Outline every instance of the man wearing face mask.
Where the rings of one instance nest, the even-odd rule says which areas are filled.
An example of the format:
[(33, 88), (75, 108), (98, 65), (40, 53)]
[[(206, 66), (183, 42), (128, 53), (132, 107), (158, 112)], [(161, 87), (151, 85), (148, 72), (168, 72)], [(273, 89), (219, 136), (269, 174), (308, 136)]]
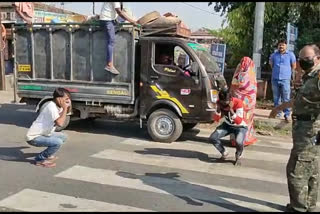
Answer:
[(315, 210), (317, 201), (319, 178), (318, 160), (320, 140), (320, 50), (318, 46), (314, 45), (305, 45), (299, 53), (299, 62), (300, 66), (305, 72), (302, 78), (302, 86), (298, 89), (294, 98), (291, 102), (285, 103), (273, 109), (269, 117), (274, 118), (278, 112), (285, 108), (292, 107), (293, 109), (292, 119), (293, 121), (292, 128), (293, 146), (287, 166), (287, 177), (290, 202), (287, 206), (288, 211), (293, 211), (310, 212)]
[[(287, 41), (283, 39), (278, 42), (278, 51), (277, 51), (271, 55), (269, 63), (272, 69), (272, 89), (273, 93), (274, 105), (276, 107), (282, 102), (290, 102), (290, 95), (291, 91), (290, 86), (290, 82), (292, 74), (292, 71), (296, 69), (296, 60), (295, 56), (292, 52), (287, 50)], [(284, 117), (287, 122), (289, 121), (290, 111), (287, 107), (284, 111)], [(277, 117), (281, 117), (281, 112), (278, 112)]]

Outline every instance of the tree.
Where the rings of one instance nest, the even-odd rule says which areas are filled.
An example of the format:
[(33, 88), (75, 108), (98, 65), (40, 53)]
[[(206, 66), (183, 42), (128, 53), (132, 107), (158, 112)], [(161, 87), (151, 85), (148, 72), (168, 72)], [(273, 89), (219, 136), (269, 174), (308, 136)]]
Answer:
[(296, 23), (296, 25), (298, 28), (297, 50), (301, 49), (305, 44), (315, 43), (319, 45), (320, 39), (320, 2), (302, 2), (304, 3), (300, 3), (299, 18)]
[[(264, 32), (262, 60), (263, 70), (269, 70), (268, 61), (269, 57), (276, 47), (277, 41), (282, 38), (286, 38), (287, 23), (290, 22), (298, 27), (299, 33), (297, 44), (295, 52), (297, 52), (305, 43), (316, 43), (320, 42), (320, 2), (301, 2), (297, 3), (293, 2), (266, 2), (264, 22)], [(222, 29), (214, 31), (212, 32), (215, 34), (223, 37), (233, 55), (228, 63), (234, 66), (238, 63), (243, 56), (252, 56), (253, 31), (254, 29), (255, 2), (215, 2), (214, 10), (221, 13), (221, 15), (227, 14), (227, 27), (222, 26)]]

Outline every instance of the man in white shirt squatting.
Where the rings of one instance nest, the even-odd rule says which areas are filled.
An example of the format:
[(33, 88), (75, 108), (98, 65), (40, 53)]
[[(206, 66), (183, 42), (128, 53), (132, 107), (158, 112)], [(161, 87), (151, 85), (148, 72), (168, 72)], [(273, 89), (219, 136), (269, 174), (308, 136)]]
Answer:
[(59, 132), (55, 132), (56, 125), (62, 127), (65, 121), (69, 106), (71, 106), (71, 96), (68, 90), (61, 88), (57, 88), (53, 94), (53, 100), (46, 103), (42, 107), (38, 116), (29, 129), (26, 136), (27, 143), (33, 146), (40, 147), (49, 147), (38, 154), (35, 158), (35, 165), (39, 166), (48, 167), (56, 167), (56, 163), (53, 162), (58, 158), (54, 154), (58, 151), (61, 146), (66, 140), (67, 138), (65, 134)]

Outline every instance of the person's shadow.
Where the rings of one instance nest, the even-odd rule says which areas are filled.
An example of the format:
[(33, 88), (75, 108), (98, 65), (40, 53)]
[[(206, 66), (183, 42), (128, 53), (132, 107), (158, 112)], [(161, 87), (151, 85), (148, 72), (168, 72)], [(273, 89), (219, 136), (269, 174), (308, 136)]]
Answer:
[(213, 204), (227, 209), (232, 211), (241, 212), (257, 212), (258, 210), (241, 206), (226, 199), (230, 199), (252, 203), (254, 203), (272, 208), (281, 211), (285, 211), (285, 206), (281, 205), (270, 202), (265, 201), (244, 196), (226, 192), (191, 183), (177, 179), (179, 176), (177, 172), (169, 173), (145, 173), (145, 175), (138, 175), (133, 173), (120, 171), (115, 174), (122, 177), (132, 179), (140, 179), (143, 183), (157, 188), (165, 191), (183, 200), (188, 204), (195, 206), (203, 206), (203, 202)]
[(221, 160), (220, 157), (210, 157), (206, 154), (202, 152), (194, 151), (179, 149), (175, 149), (157, 148), (144, 148), (144, 150), (135, 150), (135, 154), (136, 153), (144, 155), (151, 155), (168, 156), (172, 157), (191, 158), (198, 159), (198, 160), (209, 163), (230, 163), (234, 164), (234, 160)]
[(27, 158), (33, 157), (37, 155), (37, 153), (25, 153), (22, 151), (20, 150), (26, 149), (31, 147), (25, 146), (21, 146), (19, 147), (0, 147), (0, 160), (8, 161), (21, 162), (25, 162), (34, 163), (34, 160), (31, 160)]

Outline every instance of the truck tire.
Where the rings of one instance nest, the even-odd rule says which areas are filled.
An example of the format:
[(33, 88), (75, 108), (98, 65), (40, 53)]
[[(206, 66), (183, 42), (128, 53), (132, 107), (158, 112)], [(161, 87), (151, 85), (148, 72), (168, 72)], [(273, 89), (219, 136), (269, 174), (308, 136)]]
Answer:
[(63, 126), (59, 127), (61, 126), (57, 126), (55, 130), (57, 132), (59, 132), (65, 129), (66, 129), (70, 122), (70, 115), (67, 115), (64, 123)]
[(198, 124), (196, 123), (184, 123), (183, 126), (183, 130), (185, 131), (189, 130), (193, 128)]
[(158, 11), (154, 11), (152, 12), (151, 12), (143, 16), (139, 19), (137, 21), (138, 24), (143, 25), (144, 25), (150, 22), (155, 20), (161, 16), (159, 12)]
[(159, 109), (152, 113), (148, 119), (147, 125), (149, 134), (154, 141), (159, 142), (170, 143), (176, 140), (181, 136), (183, 129), (182, 123), (180, 119), (175, 113), (170, 110), (166, 109)]

